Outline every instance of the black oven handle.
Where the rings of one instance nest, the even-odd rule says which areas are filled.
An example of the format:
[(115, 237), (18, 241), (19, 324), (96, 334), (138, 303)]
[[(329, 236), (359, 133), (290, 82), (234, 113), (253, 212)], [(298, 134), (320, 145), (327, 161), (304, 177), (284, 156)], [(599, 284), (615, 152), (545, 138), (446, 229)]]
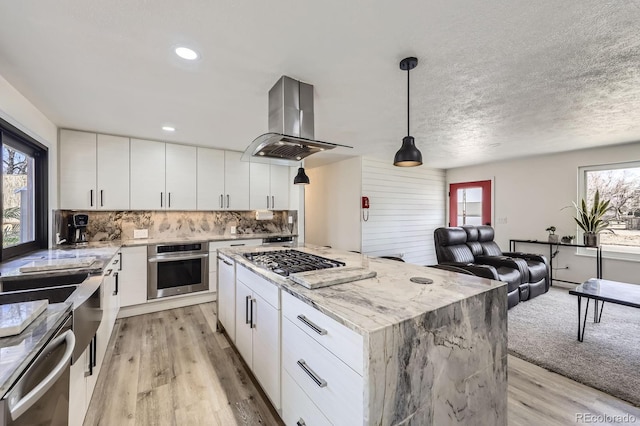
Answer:
[(178, 255), (167, 256), (159, 257), (161, 256), (148, 258), (148, 263), (157, 263), (170, 262), (184, 260), (192, 260), (206, 258), (210, 255), (207, 253), (203, 253), (205, 254), (189, 255), (188, 256)]

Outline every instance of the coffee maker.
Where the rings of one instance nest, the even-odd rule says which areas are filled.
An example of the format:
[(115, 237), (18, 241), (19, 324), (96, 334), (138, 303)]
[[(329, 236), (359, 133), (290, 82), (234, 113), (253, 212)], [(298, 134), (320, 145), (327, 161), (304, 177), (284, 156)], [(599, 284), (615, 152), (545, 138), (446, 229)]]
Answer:
[(87, 239), (86, 230), (88, 223), (89, 218), (87, 214), (73, 214), (70, 219), (68, 225), (67, 240), (70, 244), (74, 244), (79, 245), (88, 243)]

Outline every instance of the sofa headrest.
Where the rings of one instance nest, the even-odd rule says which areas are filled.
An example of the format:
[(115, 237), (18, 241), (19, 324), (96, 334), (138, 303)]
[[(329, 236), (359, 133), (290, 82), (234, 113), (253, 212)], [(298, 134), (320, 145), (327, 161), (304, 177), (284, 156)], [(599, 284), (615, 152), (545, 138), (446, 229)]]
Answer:
[(490, 226), (484, 225), (480, 225), (482, 226), (477, 226), (478, 237), (478, 241), (483, 242), (493, 241), (494, 239), (494, 229)]
[(434, 237), (436, 245), (441, 246), (449, 246), (456, 245), (465, 244), (467, 236), (465, 230), (459, 227), (443, 227), (437, 228), (434, 232)]
[(463, 225), (462, 227), (465, 231), (467, 235), (467, 242), (473, 242), (478, 241), (478, 231), (476, 227), (472, 225)]

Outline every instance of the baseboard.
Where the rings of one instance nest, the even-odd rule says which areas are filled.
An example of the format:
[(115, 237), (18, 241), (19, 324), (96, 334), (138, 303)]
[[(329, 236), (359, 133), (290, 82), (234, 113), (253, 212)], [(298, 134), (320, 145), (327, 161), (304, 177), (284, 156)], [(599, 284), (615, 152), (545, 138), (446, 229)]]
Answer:
[(214, 302), (216, 299), (216, 292), (203, 292), (192, 295), (188, 295), (178, 296), (150, 301), (144, 304), (124, 307), (120, 308), (117, 318), (123, 318), (172, 309), (203, 303)]

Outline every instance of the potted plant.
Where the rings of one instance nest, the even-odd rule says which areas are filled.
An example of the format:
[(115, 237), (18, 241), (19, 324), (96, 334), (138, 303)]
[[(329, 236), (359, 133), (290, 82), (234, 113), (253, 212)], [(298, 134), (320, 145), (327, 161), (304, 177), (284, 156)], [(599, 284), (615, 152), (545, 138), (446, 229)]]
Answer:
[(564, 244), (571, 244), (575, 236), (569, 235), (567, 236), (562, 236), (561, 238), (561, 242)]
[(585, 199), (582, 199), (580, 205), (574, 204), (577, 211), (577, 216), (573, 218), (584, 233), (584, 246), (597, 247), (599, 244), (599, 232), (607, 228), (609, 224), (607, 220), (603, 220), (604, 215), (609, 208), (610, 200), (604, 200), (600, 199), (599, 191), (596, 191), (594, 199), (593, 205), (589, 208)]
[(548, 241), (552, 243), (558, 243), (558, 240), (559, 236), (555, 234), (556, 228), (555, 226), (551, 225), (551, 226), (545, 229), (548, 233), (549, 231)]

